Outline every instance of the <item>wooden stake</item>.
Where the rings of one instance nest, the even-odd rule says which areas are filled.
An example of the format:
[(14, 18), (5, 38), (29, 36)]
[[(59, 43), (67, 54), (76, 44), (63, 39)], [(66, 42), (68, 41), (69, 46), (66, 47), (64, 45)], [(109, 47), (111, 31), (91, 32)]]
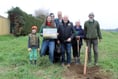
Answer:
[(85, 56), (84, 69), (83, 74), (86, 75), (87, 70), (87, 66), (88, 54), (88, 47), (86, 47)]

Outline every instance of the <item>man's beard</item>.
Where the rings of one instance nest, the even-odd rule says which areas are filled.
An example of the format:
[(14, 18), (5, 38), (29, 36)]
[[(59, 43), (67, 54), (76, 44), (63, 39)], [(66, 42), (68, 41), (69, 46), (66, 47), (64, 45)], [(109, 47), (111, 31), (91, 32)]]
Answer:
[(94, 21), (93, 17), (92, 20), (90, 17), (89, 21), (92, 22)]

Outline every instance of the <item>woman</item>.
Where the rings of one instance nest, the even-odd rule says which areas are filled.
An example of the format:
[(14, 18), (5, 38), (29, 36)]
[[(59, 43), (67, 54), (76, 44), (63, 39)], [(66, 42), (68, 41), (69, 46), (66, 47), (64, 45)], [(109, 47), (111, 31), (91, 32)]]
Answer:
[(83, 29), (82, 29), (79, 21), (77, 21), (75, 26), (74, 27), (75, 31), (76, 29), (76, 36), (72, 41), (73, 55), (74, 59), (76, 64), (80, 64), (80, 53), (81, 47), (83, 43), (82, 44), (82, 40), (84, 37), (84, 33)]
[[(45, 55), (47, 48), (49, 48), (49, 58), (52, 64), (54, 60), (54, 55), (55, 43), (55, 39), (49, 38), (44, 38), (43, 36), (43, 43), (42, 41), (41, 51), (40, 55), (43, 56)], [(46, 19), (46, 23), (45, 21), (44, 26), (43, 24), (40, 30), (40, 33), (43, 33), (43, 29), (46, 28), (56, 28), (56, 26), (54, 22), (53, 20), (52, 22), (51, 16), (47, 16)]]

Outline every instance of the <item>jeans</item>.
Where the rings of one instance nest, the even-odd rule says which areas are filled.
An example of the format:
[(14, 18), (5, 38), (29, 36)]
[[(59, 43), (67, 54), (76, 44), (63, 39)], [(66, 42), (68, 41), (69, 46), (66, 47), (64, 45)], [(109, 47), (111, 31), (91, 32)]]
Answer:
[(67, 64), (70, 64), (71, 62), (71, 43), (61, 43), (61, 47), (62, 55), (62, 63), (65, 63), (65, 53), (66, 51), (67, 60)]
[(40, 55), (43, 56), (44, 56), (48, 47), (49, 47), (49, 58), (52, 63), (53, 63), (54, 59), (54, 53), (55, 45), (55, 41), (53, 40), (43, 40), (42, 47), (41, 46), (41, 51)]
[(32, 60), (37, 60), (37, 48), (30, 48), (32, 49), (29, 54), (29, 59)]

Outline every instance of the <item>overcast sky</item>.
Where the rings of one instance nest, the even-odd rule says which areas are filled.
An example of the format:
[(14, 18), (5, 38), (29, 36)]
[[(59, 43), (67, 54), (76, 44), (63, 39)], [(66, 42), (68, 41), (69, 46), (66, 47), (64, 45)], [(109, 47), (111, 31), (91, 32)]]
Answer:
[(85, 21), (88, 20), (88, 15), (91, 11), (92, 12), (95, 14), (95, 18), (100, 24), (102, 29), (108, 29), (113, 28), (111, 29), (118, 28), (118, 0), (0, 0), (0, 15), (5, 16), (3, 17), (7, 17), (7, 13), (6, 12), (13, 7), (19, 6), (17, 7), (19, 7), (24, 11), (29, 14), (33, 14), (34, 15), (36, 10), (38, 10), (40, 8), (48, 9), (51, 12), (55, 13), (55, 16), (57, 16), (57, 11), (62, 11), (63, 13), (63, 15), (68, 15), (71, 22), (72, 21), (75, 25), (75, 21), (80, 20), (82, 26), (83, 26)]

